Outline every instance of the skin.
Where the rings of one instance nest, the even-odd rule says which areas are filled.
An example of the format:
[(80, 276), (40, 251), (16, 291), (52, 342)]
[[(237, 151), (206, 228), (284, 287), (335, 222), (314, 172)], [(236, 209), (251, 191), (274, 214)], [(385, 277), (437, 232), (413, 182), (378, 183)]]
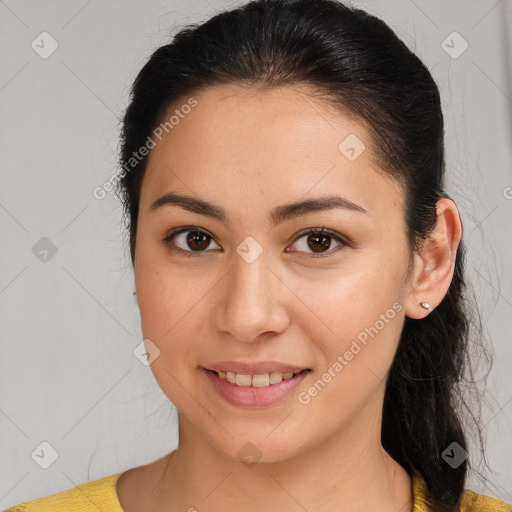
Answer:
[[(320, 512), (337, 510), (358, 511), (405, 512), (412, 509), (411, 477), (383, 449), (380, 438), (385, 379), (393, 359), (406, 316), (418, 319), (430, 314), (419, 303), (426, 300), (434, 309), (446, 294), (453, 276), (455, 255), (463, 229), (455, 202), (443, 197), (437, 204), (438, 223), (432, 237), (414, 257), (413, 273), (406, 275), (410, 255), (406, 239), (402, 186), (381, 171), (366, 127), (315, 98), (305, 85), (264, 91), (223, 84), (193, 94), (198, 103), (151, 151), (141, 192), (134, 271), (144, 339), (149, 339), (161, 352), (150, 366), (161, 389), (179, 410), (179, 447), (155, 462), (124, 472), (116, 488), (124, 510), (184, 511), (194, 509), (207, 512), (279, 510)], [(201, 369), (221, 360), (268, 360), (292, 363), (313, 370), (293, 395), (271, 406), (251, 409), (232, 406), (217, 394)], [(307, 405), (298, 402), (298, 394), (308, 389), (350, 346), (359, 333), (376, 322), (396, 302), (402, 308)], [(275, 206), (336, 193), (368, 210), (367, 214), (338, 208), (307, 214), (272, 227), (266, 215)], [(225, 208), (233, 222), (228, 226), (220, 221), (170, 205), (150, 212), (150, 205), (163, 194), (171, 192), (195, 196)], [(187, 258), (170, 250), (170, 246), (193, 252), (183, 234), (166, 243), (162, 241), (170, 229), (191, 225), (209, 233), (210, 244), (199, 256)], [(300, 230), (325, 227), (350, 240), (353, 245), (342, 247), (334, 238), (317, 259)], [(238, 255), (236, 247), (250, 235), (264, 248), (262, 254), (250, 264)], [(367, 148), (352, 162), (337, 149), (349, 134), (356, 134)], [(236, 454), (249, 441), (261, 452), (259, 462), (248, 467)]]

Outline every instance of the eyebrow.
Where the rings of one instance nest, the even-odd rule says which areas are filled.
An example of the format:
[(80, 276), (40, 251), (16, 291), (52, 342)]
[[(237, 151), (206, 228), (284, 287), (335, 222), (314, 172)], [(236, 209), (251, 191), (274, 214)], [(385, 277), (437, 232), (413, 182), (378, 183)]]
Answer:
[[(288, 220), (304, 215), (315, 212), (339, 208), (368, 214), (368, 211), (361, 206), (354, 203), (340, 196), (335, 195), (331, 195), (277, 206), (270, 211), (268, 217), (270, 223), (274, 226)], [(225, 209), (199, 198), (191, 196), (176, 194), (171, 192), (164, 195), (152, 203), (149, 211), (154, 211), (164, 206), (171, 205), (175, 205), (194, 213), (213, 218), (222, 222), (227, 225), (231, 224), (230, 217)]]

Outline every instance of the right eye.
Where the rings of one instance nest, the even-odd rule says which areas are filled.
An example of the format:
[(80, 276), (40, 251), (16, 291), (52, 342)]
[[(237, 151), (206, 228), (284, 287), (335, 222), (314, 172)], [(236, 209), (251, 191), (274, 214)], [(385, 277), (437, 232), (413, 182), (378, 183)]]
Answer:
[[(206, 232), (195, 227), (188, 227), (186, 228), (180, 228), (172, 231), (164, 238), (163, 242), (168, 245), (169, 249), (185, 257), (198, 256), (205, 251), (205, 249), (209, 247), (211, 241), (213, 241), (213, 237)], [(181, 243), (181, 246), (175, 247), (172, 245), (176, 245)]]

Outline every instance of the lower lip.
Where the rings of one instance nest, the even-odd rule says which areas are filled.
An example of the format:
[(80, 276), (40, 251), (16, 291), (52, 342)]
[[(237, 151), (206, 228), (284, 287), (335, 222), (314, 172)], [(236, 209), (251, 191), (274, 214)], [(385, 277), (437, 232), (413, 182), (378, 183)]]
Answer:
[(230, 403), (236, 406), (247, 407), (263, 407), (271, 405), (278, 402), (293, 393), (310, 372), (306, 370), (289, 379), (284, 380), (280, 383), (262, 387), (244, 386), (240, 386), (233, 384), (221, 379), (216, 373), (210, 370), (203, 369), (214, 388), (222, 397)]

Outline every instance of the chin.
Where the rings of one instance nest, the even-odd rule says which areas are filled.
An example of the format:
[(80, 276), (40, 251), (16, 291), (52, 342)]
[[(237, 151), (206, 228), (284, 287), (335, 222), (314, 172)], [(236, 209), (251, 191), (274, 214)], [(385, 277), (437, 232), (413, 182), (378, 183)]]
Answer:
[(248, 468), (252, 467), (256, 464), (268, 464), (285, 462), (301, 454), (306, 448), (304, 441), (298, 440), (293, 440), (282, 435), (280, 436), (275, 433), (268, 435), (271, 430), (266, 429), (259, 435), (249, 435), (246, 429), (244, 435), (229, 437), (229, 441), (223, 440), (217, 444), (217, 450), (227, 457), (234, 461), (243, 462)]

